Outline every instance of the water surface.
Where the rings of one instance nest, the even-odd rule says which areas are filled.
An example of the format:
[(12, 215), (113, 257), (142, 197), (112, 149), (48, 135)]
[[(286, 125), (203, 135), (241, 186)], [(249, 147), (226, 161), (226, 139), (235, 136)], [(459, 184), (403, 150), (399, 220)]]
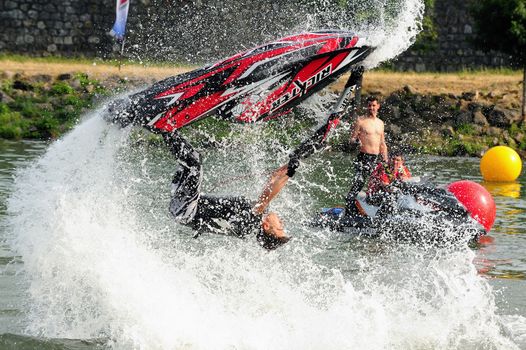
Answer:
[[(273, 252), (263, 252), (254, 240), (208, 235), (192, 240), (192, 231), (175, 225), (167, 212), (170, 178), (176, 163), (165, 151), (131, 141), (127, 133), (92, 117), (56, 143), (0, 142), (0, 204), (2, 249), (0, 259), (0, 345), (18, 348), (30, 347), (75, 349), (107, 346), (116, 348), (231, 349), (339, 349), (343, 348), (374, 349), (526, 349), (525, 257), (524, 175), (515, 184), (485, 184), (497, 202), (497, 220), (491, 235), (495, 242), (477, 247), (460, 246), (446, 247), (420, 246), (356, 239), (310, 228), (302, 224), (321, 206), (340, 204), (347, 189), (352, 155), (330, 152), (310, 158), (271, 207), (282, 215), (293, 241)], [(247, 131), (247, 141), (222, 151), (204, 150), (205, 191), (220, 194), (236, 194), (256, 198), (268, 170), (286, 160), (286, 151), (264, 151), (256, 136)], [(408, 162), (414, 174), (431, 174), (439, 185), (466, 178), (480, 183), (477, 158), (411, 157)]]

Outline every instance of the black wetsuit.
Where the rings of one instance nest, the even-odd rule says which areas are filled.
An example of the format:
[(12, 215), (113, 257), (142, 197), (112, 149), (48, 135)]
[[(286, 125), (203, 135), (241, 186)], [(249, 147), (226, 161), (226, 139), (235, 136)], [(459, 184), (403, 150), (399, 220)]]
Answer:
[(358, 210), (355, 203), (355, 200), (358, 194), (362, 189), (367, 180), (373, 172), (376, 167), (378, 163), (379, 155), (369, 154), (360, 152), (354, 161), (354, 175), (352, 181), (350, 190), (346, 198), (346, 214), (352, 216), (358, 214)]
[(200, 194), (202, 178), (202, 171), (199, 153), (195, 151), (189, 143), (177, 134), (164, 134), (163, 136), (172, 153), (180, 161), (172, 181), (172, 198), (170, 204), (170, 211), (176, 221), (197, 231), (196, 237), (204, 232), (232, 235), (242, 238), (247, 235), (255, 233), (258, 241), (264, 248), (271, 249), (277, 247), (281, 242), (262, 233), (262, 215), (254, 213), (252, 209), (255, 203), (243, 197), (218, 197)]

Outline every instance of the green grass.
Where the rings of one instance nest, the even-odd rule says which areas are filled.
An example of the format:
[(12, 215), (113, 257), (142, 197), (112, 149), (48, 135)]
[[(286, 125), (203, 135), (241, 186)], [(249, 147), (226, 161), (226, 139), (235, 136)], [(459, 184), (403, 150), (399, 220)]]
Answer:
[(475, 128), (473, 124), (469, 123), (465, 123), (460, 125), (456, 128), (457, 133), (459, 133), (463, 135), (471, 135), (475, 134)]
[[(12, 96), (13, 100), (8, 103), (0, 103), (0, 138), (9, 139), (45, 139), (56, 138), (73, 127), (84, 109), (91, 107), (93, 97), (99, 94), (110, 94), (95, 80), (90, 79), (85, 75), (78, 75), (81, 87), (76, 90), (66, 81), (56, 81), (52, 83), (32, 83), (32, 91), (27, 92), (17, 91), (12, 88), (12, 80), (0, 80), (0, 85), (3, 91)], [(84, 89), (89, 85), (96, 87), (89, 93)]]
[(24, 130), (28, 130), (28, 121), (23, 119), (19, 112), (14, 112), (10, 111), (8, 107), (4, 104), (0, 102), (0, 137), (7, 139), (21, 139), (24, 135)]
[(71, 94), (75, 91), (70, 85), (65, 82), (55, 82), (52, 86), (50, 91), (52, 95), (62, 95)]

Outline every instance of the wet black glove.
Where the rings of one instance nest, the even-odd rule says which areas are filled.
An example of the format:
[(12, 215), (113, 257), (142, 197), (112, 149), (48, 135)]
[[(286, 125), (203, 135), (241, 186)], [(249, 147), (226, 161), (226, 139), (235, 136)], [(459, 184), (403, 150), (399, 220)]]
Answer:
[(290, 158), (288, 164), (287, 172), (287, 176), (292, 177), (293, 177), (296, 171), (300, 164), (299, 159), (294, 155), (290, 155)]

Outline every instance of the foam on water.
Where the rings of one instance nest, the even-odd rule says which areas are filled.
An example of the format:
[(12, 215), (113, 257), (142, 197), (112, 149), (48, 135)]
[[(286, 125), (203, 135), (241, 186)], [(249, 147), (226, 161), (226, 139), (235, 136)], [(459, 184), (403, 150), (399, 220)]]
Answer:
[[(502, 320), (497, 314), (492, 290), (471, 264), (473, 253), (468, 249), (430, 251), (402, 245), (393, 249), (383, 246), (351, 247), (349, 243), (329, 240), (297, 224), (299, 209), (285, 210), (290, 203), (308, 199), (308, 191), (299, 190), (299, 181), (286, 189), (273, 207), (284, 214), (287, 225), (295, 239), (275, 252), (264, 252), (254, 240), (208, 235), (194, 241), (189, 231), (174, 224), (167, 213), (169, 182), (174, 162), (167, 155), (128, 143), (128, 132), (107, 125), (95, 114), (49, 148), (47, 153), (34, 164), (18, 174), (15, 191), (9, 202), (12, 232), (12, 245), (23, 257), (25, 278), (28, 284), (27, 334), (39, 336), (82, 339), (105, 338), (116, 348), (173, 349), (340, 349), (483, 348), (514, 349), (513, 340), (501, 332)], [(227, 160), (233, 152), (205, 159), (205, 171), (232, 166)], [(235, 193), (254, 194), (254, 178), (233, 186)], [(239, 158), (240, 162), (252, 159), (253, 145)]]

